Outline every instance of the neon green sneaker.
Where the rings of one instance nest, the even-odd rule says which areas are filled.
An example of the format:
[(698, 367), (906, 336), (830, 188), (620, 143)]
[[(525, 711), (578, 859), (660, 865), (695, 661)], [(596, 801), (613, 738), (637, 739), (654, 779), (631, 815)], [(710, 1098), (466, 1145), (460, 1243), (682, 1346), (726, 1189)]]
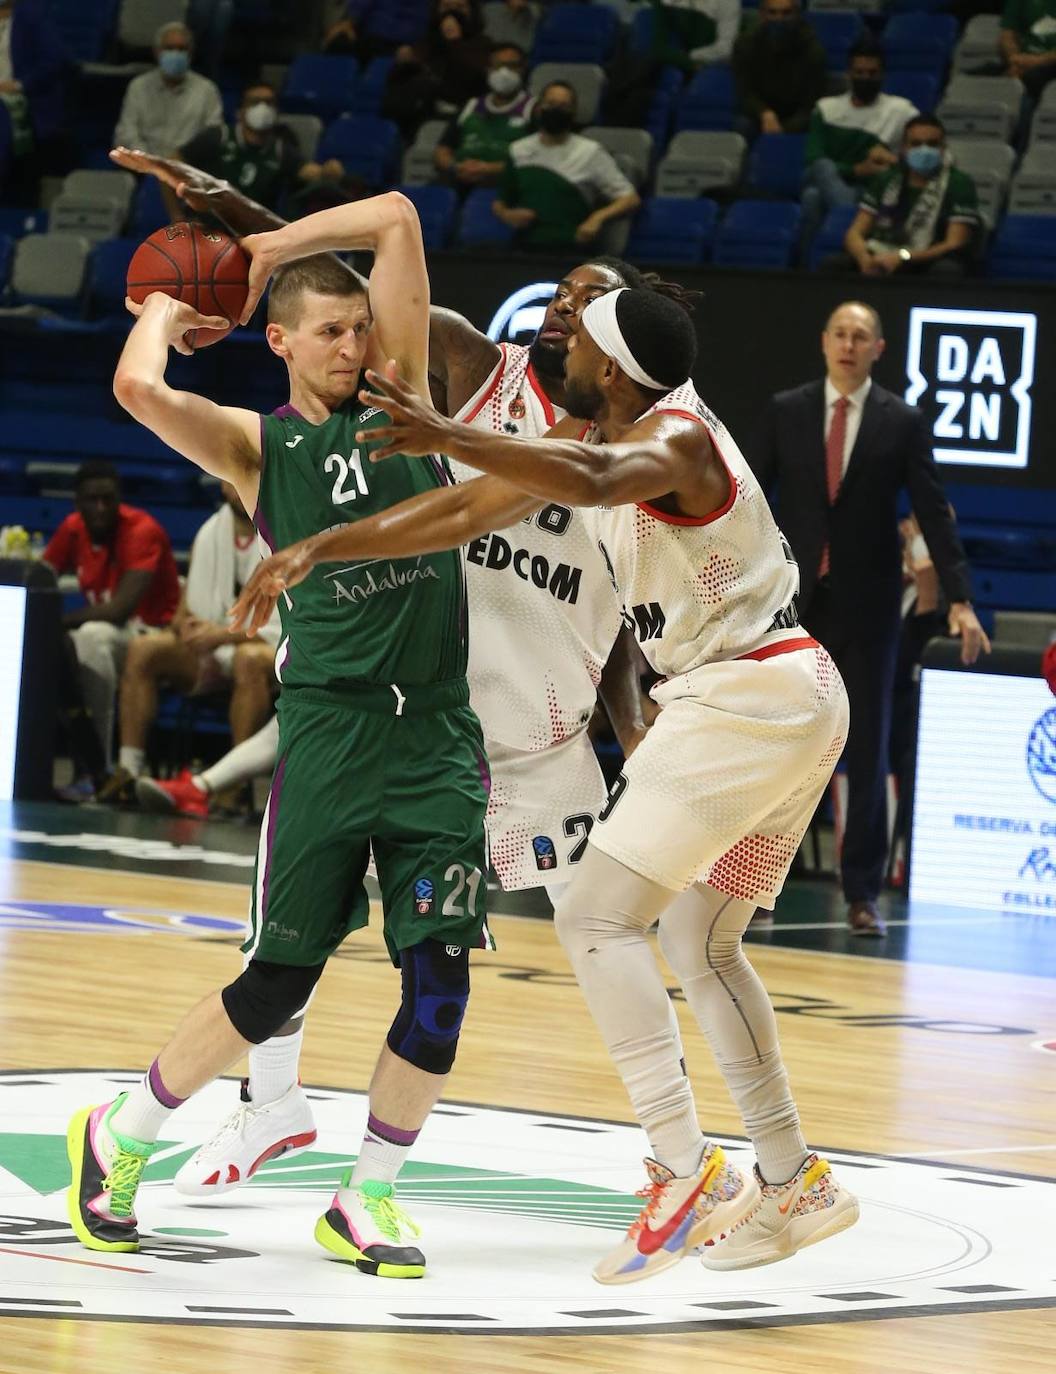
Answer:
[(354, 1264), (362, 1272), (382, 1277), (403, 1279), (423, 1277), (426, 1260), (420, 1250), (413, 1246), (402, 1244), (405, 1234), (420, 1235), (419, 1227), (395, 1204), (395, 1188), (389, 1183), (367, 1180), (354, 1189), (350, 1187), (351, 1170), (347, 1172), (328, 1212), (317, 1221), (314, 1237), (321, 1246), (340, 1259)]
[(67, 1149), (73, 1178), (67, 1194), (69, 1220), (76, 1236), (86, 1248), (97, 1251), (134, 1252), (140, 1248), (134, 1208), (135, 1196), (143, 1170), (156, 1146), (121, 1135), (110, 1126), (110, 1119), (128, 1094), (121, 1094), (114, 1101), (81, 1110), (71, 1120), (67, 1134)]

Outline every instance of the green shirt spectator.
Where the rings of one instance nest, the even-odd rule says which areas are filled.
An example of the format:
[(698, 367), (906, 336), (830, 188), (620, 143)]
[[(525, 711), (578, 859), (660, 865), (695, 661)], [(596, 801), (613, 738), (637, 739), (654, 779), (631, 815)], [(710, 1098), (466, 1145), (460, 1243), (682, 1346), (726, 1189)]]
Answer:
[(651, 56), (665, 65), (675, 65), (687, 70), (700, 66), (729, 61), (741, 22), (741, 0), (649, 0), (654, 10), (653, 37)]
[(1005, 0), (1001, 21), (1000, 46), (1008, 74), (1020, 78), (1030, 98), (1036, 101), (1045, 85), (1056, 76), (1056, 0)]
[(458, 116), (448, 125), (434, 152), (434, 160), (439, 173), (452, 176), (463, 186), (495, 184), (502, 172), (510, 145), (528, 133), (534, 101), (523, 85), (528, 63), (525, 53), (515, 45), (507, 44), (492, 51), (487, 75), (489, 94), (468, 101)]

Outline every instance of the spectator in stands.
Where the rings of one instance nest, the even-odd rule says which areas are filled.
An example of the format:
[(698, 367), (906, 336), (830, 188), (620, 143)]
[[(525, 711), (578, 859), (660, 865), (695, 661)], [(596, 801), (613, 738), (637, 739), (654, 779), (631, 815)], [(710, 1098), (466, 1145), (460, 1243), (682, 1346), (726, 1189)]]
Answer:
[(806, 144), (803, 207), (808, 229), (816, 228), (831, 207), (851, 207), (857, 202), (865, 183), (897, 166), (904, 127), (919, 112), (908, 99), (883, 92), (884, 60), (882, 45), (873, 37), (861, 39), (850, 51), (848, 72), (849, 88), (845, 94), (821, 97), (812, 112)]
[(201, 527), (194, 541), (183, 600), (168, 629), (130, 642), (121, 677), (119, 766), (97, 799), (114, 803), (132, 801), (136, 778), (143, 772), (147, 737), (157, 711), (159, 687), (163, 684), (188, 695), (209, 694), (229, 685), (231, 689), (229, 715), (233, 742), (237, 746), (256, 732), (271, 713), (274, 679), (274, 652), (279, 630), (274, 620), (260, 639), (229, 631), (225, 615), (260, 559), (255, 531), (232, 486), (221, 482), (224, 505)]
[(405, 46), (397, 49), (381, 112), (399, 124), (405, 137), (410, 138), (421, 122), (434, 114), (454, 115), (470, 100), (486, 94), (490, 44), (484, 35), (479, 0), (435, 0), (425, 41), (415, 47)]
[(539, 17), (539, 5), (527, 0), (503, 0), (503, 3), (488, 3), (483, 10), (485, 35), (493, 44), (516, 46), (526, 53), (531, 52)]
[(163, 156), (172, 156), (204, 130), (224, 123), (220, 92), (214, 82), (190, 69), (194, 37), (186, 25), (173, 21), (160, 27), (155, 38), (156, 68), (133, 79), (127, 88), (115, 133), (115, 144)]
[(510, 145), (527, 133), (534, 102), (525, 87), (527, 59), (523, 50), (511, 43), (494, 48), (490, 58), (487, 77), (489, 94), (468, 101), (458, 116), (448, 126), (434, 151), (434, 161), (439, 172), (464, 187), (495, 184), (502, 172)]
[(47, 171), (60, 155), (65, 121), (64, 79), (66, 59), (60, 35), (45, 4), (40, 0), (0, 0), (0, 102), (6, 107), (11, 129), (12, 150), (26, 181), (34, 181), (42, 160)]
[(323, 51), (334, 54), (354, 54), (364, 63), (375, 57), (393, 55), (400, 46), (417, 44), (425, 34), (431, 0), (348, 0), (345, 16), (330, 27), (323, 40)]
[(799, 0), (761, 0), (758, 24), (738, 37), (734, 45), (732, 62), (741, 112), (737, 124), (749, 139), (757, 133), (796, 133), (806, 130), (814, 107), (825, 91), (827, 82), (825, 50), (801, 14)]
[(658, 65), (675, 65), (689, 72), (701, 66), (729, 62), (741, 23), (741, 0), (650, 0), (654, 13), (652, 49), (651, 55)]
[(540, 131), (511, 144), (492, 210), (501, 221), (518, 231), (519, 246), (546, 247), (593, 244), (607, 222), (631, 215), (641, 203), (638, 194), (619, 168), (610, 153), (593, 140), (573, 132), (577, 111), (576, 91), (564, 82), (554, 82), (542, 89), (534, 115)]
[(1008, 74), (1021, 80), (1032, 103), (1038, 100), (1044, 87), (1056, 76), (1056, 0), (1005, 0), (1001, 21), (1000, 48)]
[(945, 128), (934, 115), (918, 115), (905, 123), (901, 157), (896, 166), (872, 180), (864, 191), (859, 210), (845, 237), (845, 253), (821, 265), (839, 270), (856, 269), (866, 275), (890, 275), (901, 272), (959, 275), (966, 271), (974, 232), (979, 223), (975, 182), (955, 166), (945, 145)]
[(100, 737), (107, 765), (111, 762), (115, 690), (130, 646), (136, 636), (170, 624), (179, 603), (179, 579), (168, 535), (158, 522), (146, 512), (121, 502), (117, 468), (106, 460), (88, 460), (78, 470), (75, 481), (75, 510), (63, 521), (43, 552), (43, 558), (57, 574), (75, 572), (87, 603), (82, 609), (65, 614), (64, 625), (71, 632), (80, 668), (84, 697)]
[(324, 179), (339, 183), (345, 171), (339, 160), (330, 158), (325, 164), (304, 160), (292, 131), (279, 122), (277, 92), (265, 82), (257, 82), (244, 90), (234, 127), (214, 125), (202, 131), (181, 150), (180, 157), (185, 161), (223, 179), (265, 207), (276, 210), (286, 193), (295, 187), (314, 184)]

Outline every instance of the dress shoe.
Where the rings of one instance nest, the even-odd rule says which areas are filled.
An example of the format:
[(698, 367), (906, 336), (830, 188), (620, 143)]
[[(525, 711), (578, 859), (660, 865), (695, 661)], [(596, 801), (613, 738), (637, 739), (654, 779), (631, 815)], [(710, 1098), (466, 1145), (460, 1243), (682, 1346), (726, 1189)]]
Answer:
[(880, 938), (886, 936), (887, 930), (886, 925), (874, 902), (870, 901), (852, 902), (848, 907), (847, 920), (851, 933), (857, 936)]

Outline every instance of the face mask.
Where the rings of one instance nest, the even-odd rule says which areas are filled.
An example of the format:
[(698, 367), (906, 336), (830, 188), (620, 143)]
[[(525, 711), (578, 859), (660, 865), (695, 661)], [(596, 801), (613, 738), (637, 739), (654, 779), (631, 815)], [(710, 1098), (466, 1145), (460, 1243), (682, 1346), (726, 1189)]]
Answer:
[(488, 72), (488, 85), (492, 92), (501, 97), (509, 97), (519, 90), (522, 84), (520, 73), (516, 69), (508, 67), (499, 67)]
[(858, 101), (865, 104), (872, 104), (881, 92), (882, 82), (879, 78), (851, 78), (850, 85), (852, 96)]
[(905, 161), (910, 170), (922, 176), (929, 177), (935, 174), (942, 165), (943, 156), (942, 149), (926, 145), (910, 148), (905, 155)]
[(181, 49), (165, 49), (158, 55), (158, 66), (164, 75), (173, 78), (184, 76), (189, 68), (189, 53)]
[(273, 105), (265, 101), (260, 101), (248, 107), (244, 113), (244, 119), (247, 126), (254, 132), (267, 132), (274, 127), (277, 117), (277, 111)]
[(545, 132), (552, 135), (558, 135), (569, 132), (573, 128), (574, 119), (571, 110), (563, 107), (544, 107), (538, 111), (538, 125)]

